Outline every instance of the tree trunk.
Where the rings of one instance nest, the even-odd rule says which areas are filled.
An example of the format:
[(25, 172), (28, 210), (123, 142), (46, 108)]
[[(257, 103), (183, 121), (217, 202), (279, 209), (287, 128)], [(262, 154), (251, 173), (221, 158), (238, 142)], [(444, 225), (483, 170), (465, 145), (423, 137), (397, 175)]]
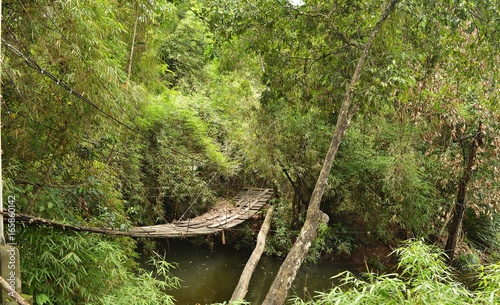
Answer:
[(294, 191), (294, 195), (292, 201), (292, 213), (290, 223), (291, 228), (296, 229), (299, 227), (299, 218), (302, 212), (302, 208), (306, 206), (305, 200), (300, 182), (293, 180), (290, 175), (286, 167), (279, 161), (278, 162), (281, 167), (283, 172), (288, 180)]
[(365, 63), (374, 40), (380, 30), (383, 23), (394, 9), (399, 0), (391, 0), (387, 6), (383, 11), (376, 25), (372, 30), (366, 43), (361, 46), (362, 52), (350, 82), (347, 87), (345, 97), (338, 117), (337, 122), (328, 151), (309, 203), (305, 222), (297, 239), (280, 268), (276, 277), (262, 305), (281, 305), (285, 303), (288, 291), (291, 286), (299, 268), (304, 260), (311, 245), (317, 235), (317, 230), (325, 214), (319, 210), (322, 197), (327, 185), (327, 179), (340, 144), (353, 116), (357, 111), (359, 107), (359, 102), (352, 104), (354, 90), (360, 78), (363, 67)]
[(265, 247), (266, 241), (266, 237), (271, 225), (272, 217), (274, 206), (271, 205), (268, 210), (264, 221), (262, 225), (257, 238), (257, 242), (256, 246), (251, 255), (242, 273), (238, 283), (235, 289), (231, 298), (231, 301), (236, 301), (244, 299), (247, 293), (249, 284), (252, 276), (263, 252)]
[(477, 149), (482, 143), (483, 134), (481, 121), (478, 128), (478, 130), (472, 140), (467, 162), (466, 167), (458, 187), (457, 198), (452, 217), (449, 228), (448, 236), (445, 248), (445, 253), (447, 256), (449, 266), (453, 263), (455, 249), (458, 240), (459, 234), (465, 208), (466, 187), (472, 176), (472, 171), (476, 161)]

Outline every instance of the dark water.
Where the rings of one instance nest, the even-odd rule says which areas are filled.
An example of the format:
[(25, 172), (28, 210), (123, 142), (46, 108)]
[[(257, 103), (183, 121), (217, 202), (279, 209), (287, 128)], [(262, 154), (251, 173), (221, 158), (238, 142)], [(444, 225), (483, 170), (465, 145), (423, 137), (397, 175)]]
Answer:
[[(161, 254), (165, 253), (168, 262), (177, 264), (177, 269), (172, 271), (173, 275), (179, 277), (182, 281), (182, 288), (167, 292), (175, 297), (176, 304), (183, 305), (208, 304), (227, 301), (229, 300), (251, 252), (247, 251), (237, 250), (229, 246), (216, 246), (212, 250), (205, 246), (195, 246), (189, 242), (164, 242), (157, 251)], [(291, 289), (291, 294), (306, 298), (313, 296), (315, 291), (328, 290), (333, 284), (330, 277), (346, 270), (353, 270), (354, 266), (346, 266), (339, 263), (326, 262), (315, 265), (302, 266)], [(264, 299), (281, 264), (282, 260), (270, 257), (262, 256), (260, 261), (252, 278), (246, 300), (259, 305)]]

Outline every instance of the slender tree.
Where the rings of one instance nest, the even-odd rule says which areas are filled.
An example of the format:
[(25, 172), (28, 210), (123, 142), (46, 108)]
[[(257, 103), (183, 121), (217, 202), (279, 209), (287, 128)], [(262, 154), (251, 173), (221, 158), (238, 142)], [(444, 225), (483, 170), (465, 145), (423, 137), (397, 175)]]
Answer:
[(353, 102), (354, 95), (356, 86), (361, 76), (362, 71), (373, 43), (383, 24), (395, 7), (399, 0), (391, 0), (382, 12), (378, 21), (372, 30), (366, 43), (361, 46), (362, 53), (358, 60), (356, 68), (346, 89), (345, 97), (342, 104), (337, 122), (329, 148), (309, 203), (305, 222), (296, 241), (279, 270), (273, 283), (263, 303), (266, 305), (279, 305), (285, 303), (288, 291), (291, 286), (299, 268), (304, 260), (310, 247), (316, 236), (318, 228), (321, 222), (325, 220), (324, 214), (320, 210), (320, 205), (323, 194), (326, 188), (329, 174), (340, 144), (344, 135), (350, 124), (352, 117), (358, 110), (360, 105), (359, 101)]
[(459, 182), (456, 203), (453, 210), (453, 213), (449, 228), (448, 237), (445, 248), (445, 253), (448, 257), (448, 262), (451, 266), (453, 262), (455, 250), (457, 243), (462, 222), (466, 205), (466, 196), (467, 186), (472, 177), (473, 168), (476, 166), (476, 158), (479, 147), (482, 145), (484, 135), (481, 122), (480, 123), (477, 132), (473, 135), (468, 154), (468, 157), (464, 156), (466, 160), (464, 172)]

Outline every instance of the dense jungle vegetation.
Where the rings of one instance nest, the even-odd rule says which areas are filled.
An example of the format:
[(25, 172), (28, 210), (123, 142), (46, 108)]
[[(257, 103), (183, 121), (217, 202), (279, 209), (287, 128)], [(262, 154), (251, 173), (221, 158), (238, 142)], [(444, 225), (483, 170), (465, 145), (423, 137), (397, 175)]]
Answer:
[[(397, 250), (394, 255), (399, 259), (399, 274), (371, 275), (366, 281), (344, 274), (346, 284), (309, 301), (295, 300), (309, 304), (498, 304), (500, 300), (500, 103), (500, 3), (496, 0), (393, 1), (395, 6), (383, 23), (378, 21), (387, 1), (377, 0), (274, 0), (172, 0), (55, 0), (2, 0), (2, 136), (4, 196), (15, 196), (17, 212), (79, 225), (125, 229), (138, 225), (159, 224), (204, 213), (220, 198), (229, 198), (245, 186), (270, 187), (275, 189), (273, 229), (265, 253), (285, 257), (300, 232), (347, 91), (352, 93), (352, 119), (339, 147), (319, 208), (329, 216), (329, 223), (321, 224), (306, 261), (315, 262), (324, 254), (347, 257), (365, 244), (382, 243)], [(24, 292), (33, 296), (37, 304), (174, 304), (164, 291), (179, 284), (169, 273), (170, 265), (160, 256), (152, 256), (156, 272), (142, 271), (137, 262), (136, 239), (111, 237), (20, 224), (16, 232), (21, 258)], [(349, 85), (373, 29), (380, 24), (357, 83)], [(473, 274), (467, 286), (455, 278), (456, 271)], [(450, 268), (444, 259), (443, 250), (454, 258)], [(249, 236), (246, 246), (252, 247), (255, 236)]]

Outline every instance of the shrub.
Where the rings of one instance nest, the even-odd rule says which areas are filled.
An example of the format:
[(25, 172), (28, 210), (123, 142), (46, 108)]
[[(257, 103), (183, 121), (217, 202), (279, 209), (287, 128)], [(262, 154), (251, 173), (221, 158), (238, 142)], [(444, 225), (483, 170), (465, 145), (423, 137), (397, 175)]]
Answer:
[(473, 291), (467, 289), (464, 285), (453, 278), (451, 271), (444, 262), (444, 256), (441, 250), (435, 247), (427, 245), (421, 241), (408, 241), (403, 247), (394, 251), (400, 258), (399, 268), (402, 272), (390, 274), (378, 275), (369, 272), (366, 280), (362, 279), (347, 271), (333, 277), (342, 281), (340, 285), (335, 287), (328, 292), (320, 293), (312, 300), (304, 301), (298, 298), (293, 299), (294, 304), (437, 304), (500, 304), (500, 264), (480, 267), (479, 272), (477, 289)]
[(148, 272), (138, 266), (135, 260), (138, 256), (134, 251), (135, 243), (129, 238), (122, 237), (110, 239), (99, 235), (78, 233), (42, 228), (25, 228), (19, 233), (21, 260), (21, 265), (23, 272), (23, 287), (26, 292), (34, 296), (37, 304), (148, 304), (173, 304), (173, 299), (164, 292), (166, 288), (174, 288), (178, 286), (178, 280), (169, 274), (170, 265), (158, 257), (154, 258), (151, 262), (155, 267), (156, 272)]

